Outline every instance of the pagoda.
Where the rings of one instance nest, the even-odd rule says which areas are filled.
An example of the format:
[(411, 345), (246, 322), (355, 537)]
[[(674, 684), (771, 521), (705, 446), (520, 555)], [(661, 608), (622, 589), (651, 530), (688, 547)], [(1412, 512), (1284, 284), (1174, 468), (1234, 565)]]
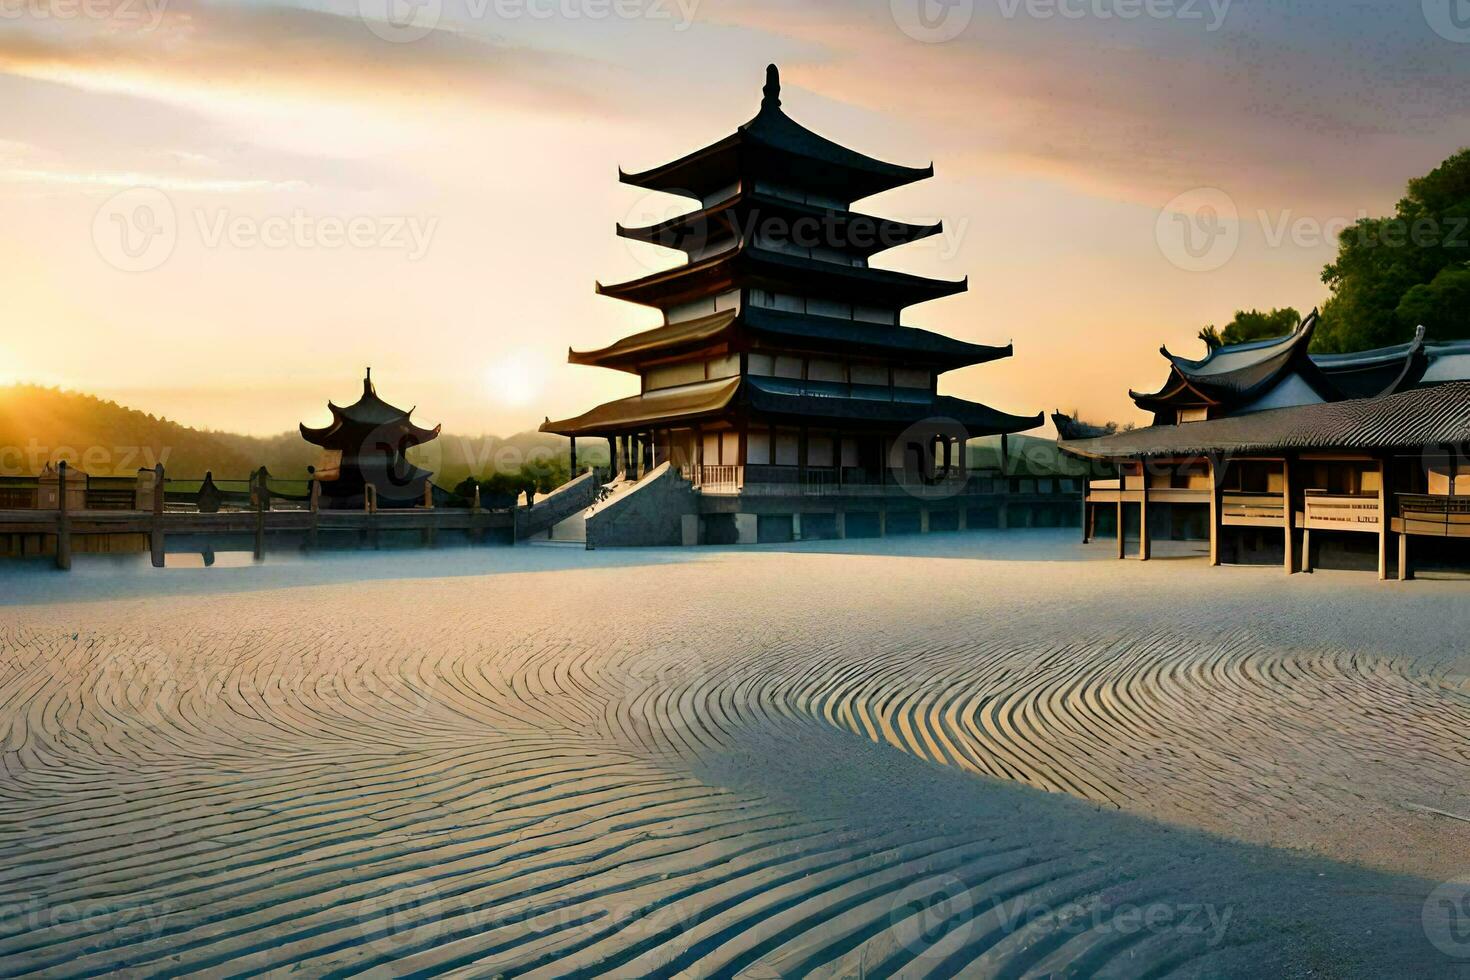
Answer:
[(412, 411), (392, 406), (378, 397), (368, 368), (363, 383), (363, 393), (358, 401), (344, 408), (328, 402), (333, 421), (323, 428), (299, 427), (304, 440), (324, 450), (320, 464), (312, 469), (313, 478), (321, 484), (321, 506), (325, 509), (363, 509), (369, 485), (375, 488), (378, 508), (407, 508), (421, 504), (425, 498), (425, 489), (432, 474), (413, 465), (405, 456), (408, 450), (437, 439), (442, 428), (424, 429), (411, 422)]
[[(597, 293), (657, 310), (663, 324), (592, 352), (569, 351), (569, 362), (618, 370), (639, 376), (640, 394), (599, 406), (576, 418), (546, 422), (540, 430), (571, 437), (574, 460), (577, 438), (607, 439), (616, 473), (629, 480), (669, 461), (702, 493), (747, 498), (750, 506), (723, 501), (724, 510), (797, 509), (779, 500), (811, 493), (880, 495), (898, 463), (932, 480), (935, 460), (963, 467), (963, 439), (1024, 431), (1041, 425), (1041, 416), (1018, 416), (938, 393), (937, 378), (944, 372), (1012, 356), (1012, 347), (978, 345), (900, 324), (905, 308), (967, 290), (967, 281), (946, 281), (875, 268), (869, 262), (879, 252), (939, 234), (943, 225), (905, 223), (852, 210), (852, 202), (930, 177), (934, 169), (883, 162), (832, 142), (796, 123), (783, 111), (778, 68), (769, 66), (760, 112), (734, 134), (678, 160), (640, 173), (619, 172), (622, 183), (697, 201), (693, 211), (647, 227), (617, 227), (621, 237), (682, 252), (686, 260), (674, 268), (615, 285), (596, 284)], [(916, 426), (935, 429), (915, 438)]]

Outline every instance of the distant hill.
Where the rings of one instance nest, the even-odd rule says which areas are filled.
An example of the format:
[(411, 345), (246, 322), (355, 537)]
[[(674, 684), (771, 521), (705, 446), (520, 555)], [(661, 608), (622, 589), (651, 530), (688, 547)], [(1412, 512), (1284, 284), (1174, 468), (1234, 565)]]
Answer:
[[(266, 438), (195, 428), (86, 394), (32, 385), (0, 386), (0, 476), (33, 476), (49, 461), (61, 459), (95, 476), (130, 476), (161, 461), (175, 478), (196, 478), (212, 471), (218, 479), (242, 479), (262, 464), (280, 479), (305, 479), (319, 452), (293, 431)], [(567, 440), (531, 431), (511, 437), (442, 435), (435, 443), (414, 452), (418, 462), (436, 473), (435, 483), (451, 487), (472, 474), (483, 479), (497, 471), (519, 470), (525, 463), (566, 458)], [(606, 463), (606, 449), (593, 446), (579, 454), (582, 463)]]
[[(217, 479), (244, 479), (263, 463), (277, 479), (306, 479), (307, 467), (315, 463), (319, 452), (293, 431), (265, 438), (194, 428), (86, 394), (31, 385), (0, 387), (0, 476), (33, 476), (50, 460), (63, 459), (94, 476), (129, 476), (162, 460), (170, 476), (181, 479), (198, 478), (211, 471)], [(441, 435), (440, 439), (411, 453), (416, 463), (436, 473), (434, 483), (449, 489), (470, 476), (483, 480), (496, 473), (516, 473), (526, 466), (540, 467), (567, 461), (568, 443), (564, 438), (528, 431), (510, 437)], [(1009, 438), (1009, 472), (1019, 476), (1082, 475), (1085, 466), (1061, 454), (1052, 440), (1017, 434)], [(999, 436), (971, 441), (968, 462), (973, 467), (998, 467), (1000, 454)], [(579, 464), (607, 465), (607, 448), (601, 440), (584, 440), (579, 446)]]

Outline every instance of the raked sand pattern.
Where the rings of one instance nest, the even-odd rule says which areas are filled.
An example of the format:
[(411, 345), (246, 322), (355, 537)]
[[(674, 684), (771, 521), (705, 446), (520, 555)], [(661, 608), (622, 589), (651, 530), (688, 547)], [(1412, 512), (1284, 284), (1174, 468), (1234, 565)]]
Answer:
[[(1115, 563), (1055, 532), (937, 536), (881, 554), (787, 550), (602, 553), (533, 549), (333, 560), (321, 568), (135, 572), (117, 599), (80, 572), (51, 586), (80, 600), (0, 607), (0, 973), (45, 975), (558, 976), (1470, 976), (1470, 941), (1430, 891), (1470, 871), (1470, 615), (1463, 581), (1384, 586), (1353, 573), (1287, 579), (1271, 569), (1207, 570), (1195, 562)], [(353, 561), (376, 566), (369, 580), (342, 582)], [(186, 576), (199, 594), (161, 594)]]

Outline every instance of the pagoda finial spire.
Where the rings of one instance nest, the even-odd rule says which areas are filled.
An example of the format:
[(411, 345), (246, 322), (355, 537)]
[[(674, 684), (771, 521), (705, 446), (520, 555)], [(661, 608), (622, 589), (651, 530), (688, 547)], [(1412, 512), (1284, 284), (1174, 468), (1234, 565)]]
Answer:
[(776, 64), (770, 64), (767, 69), (766, 78), (766, 83), (763, 90), (764, 98), (762, 104), (763, 108), (779, 108), (781, 104), (780, 94), (781, 88), (779, 69)]
[(375, 395), (375, 390), (371, 377), (371, 368), (369, 365), (366, 369), (364, 381), (364, 395)]

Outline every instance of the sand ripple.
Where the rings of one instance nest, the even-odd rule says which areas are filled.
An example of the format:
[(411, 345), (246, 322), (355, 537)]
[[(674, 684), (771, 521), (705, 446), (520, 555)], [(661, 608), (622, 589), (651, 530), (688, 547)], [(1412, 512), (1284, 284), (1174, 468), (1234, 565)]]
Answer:
[[(1451, 669), (1340, 642), (1267, 643), (1281, 627), (1221, 614), (1208, 630), (1167, 623), (1060, 622), (1028, 596), (999, 593), (987, 605), (955, 569), (916, 574), (929, 595), (894, 601), (890, 582), (848, 580), (846, 593), (812, 592), (829, 610), (782, 606), (760, 565), (721, 573), (698, 567), (354, 587), (10, 610), (0, 633), (0, 963), (7, 974), (251, 975), (261, 973), (523, 976), (1131, 976), (1210, 971), (1223, 949), (1204, 931), (1118, 929), (1119, 908), (1181, 907), (1180, 883), (1142, 859), (1118, 861), (1022, 818), (976, 825), (952, 820), (874, 821), (761, 788), (778, 776), (719, 779), (720, 767), (774, 745), (764, 763), (894, 765), (882, 742), (920, 760), (1238, 837), (1328, 852), (1346, 845), (1328, 830), (1393, 814), (1407, 871), (1440, 872), (1422, 848), (1422, 821), (1394, 801), (1456, 806), (1470, 784), (1470, 694)], [(854, 769), (831, 773), (834, 783), (881, 796), (886, 779)], [(672, 617), (658, 603), (675, 587), (693, 590)], [(1362, 859), (1395, 866), (1401, 851), (1365, 848)], [(1059, 811), (1058, 822), (1086, 819), (1081, 807)]]

